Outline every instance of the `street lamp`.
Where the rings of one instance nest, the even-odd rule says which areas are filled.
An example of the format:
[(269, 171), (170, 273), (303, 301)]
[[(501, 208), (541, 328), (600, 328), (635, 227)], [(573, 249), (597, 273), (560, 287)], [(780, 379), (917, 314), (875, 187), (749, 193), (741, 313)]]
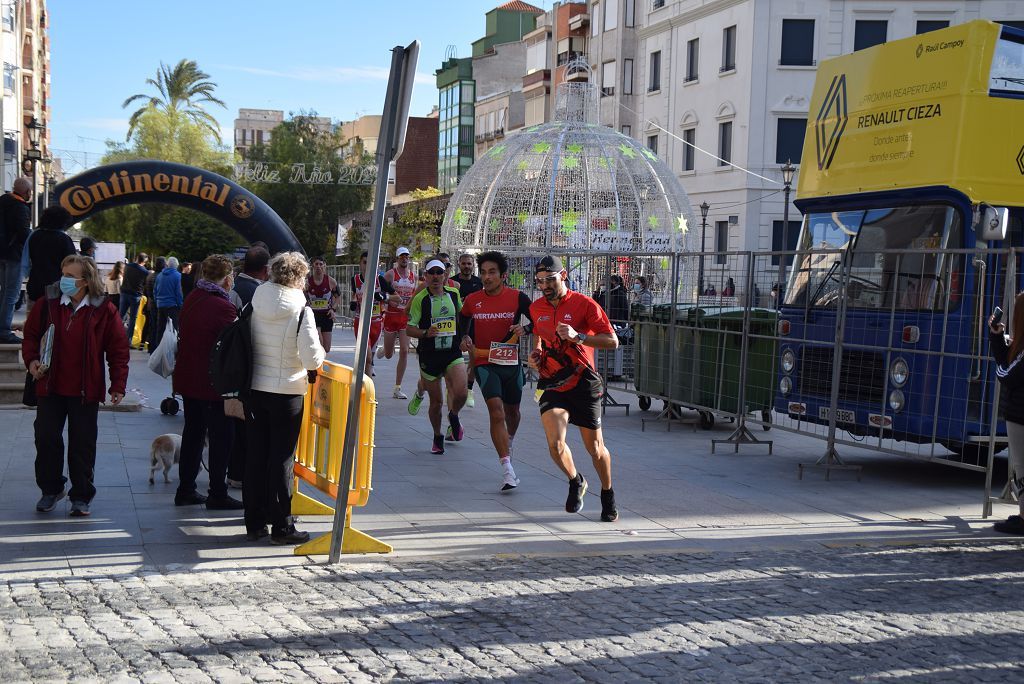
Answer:
[(42, 166), (43, 176), (41, 208), (45, 210), (49, 204), (49, 192), (52, 179), (51, 175), (51, 171), (53, 160), (51, 157), (43, 157), (40, 162)]
[(703, 291), (704, 279), (705, 238), (706, 234), (707, 217), (711, 206), (705, 201), (699, 205), (702, 217), (701, 246), (701, 253), (699, 265), (698, 290), (697, 294), (698, 300)]
[(41, 134), (45, 126), (37, 120), (34, 115), (26, 126), (29, 138), (30, 148), (24, 152), (24, 158), (31, 163), (32, 183), (33, 198), (32, 203), (32, 221), (34, 227), (38, 222), (37, 165), (43, 156), (39, 146)]
[[(791, 160), (787, 159), (786, 164), (781, 167), (784, 186), (784, 208), (782, 238), (781, 250), (784, 252), (788, 250), (788, 222), (791, 186), (796, 168), (791, 164)], [(779, 261), (778, 284), (778, 292), (776, 306), (781, 305), (784, 289), (785, 278), (786, 254), (779, 254)]]

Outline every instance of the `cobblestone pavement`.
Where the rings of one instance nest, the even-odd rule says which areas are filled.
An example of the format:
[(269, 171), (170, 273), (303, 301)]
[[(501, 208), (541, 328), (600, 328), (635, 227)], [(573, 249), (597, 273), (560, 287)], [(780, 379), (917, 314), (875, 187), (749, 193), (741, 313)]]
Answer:
[(312, 565), (267, 571), (145, 572), (136, 575), (0, 583), (0, 677), (4, 681), (83, 679), (103, 681), (483, 681), (810, 681), (814, 680), (1021, 681), (1024, 658), (1024, 567), (1021, 544), (994, 542), (933, 546), (862, 546), (748, 553), (518, 557), (465, 560), (386, 561), (334, 567)]

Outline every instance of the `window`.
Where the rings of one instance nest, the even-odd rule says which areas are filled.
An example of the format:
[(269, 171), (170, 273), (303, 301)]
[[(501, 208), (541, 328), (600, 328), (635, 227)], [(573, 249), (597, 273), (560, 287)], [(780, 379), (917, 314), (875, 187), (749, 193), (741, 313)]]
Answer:
[(885, 43), (887, 39), (887, 20), (856, 20), (855, 25), (854, 50), (856, 51)]
[(633, 70), (634, 60), (630, 58), (623, 59), (623, 73), (622, 94), (627, 95), (633, 95)]
[(604, 0), (603, 30), (607, 31), (615, 29), (617, 25), (618, 5), (618, 0)]
[(616, 70), (615, 68), (616, 64), (613, 60), (602, 64), (601, 92), (602, 96), (612, 96), (615, 92)]
[(806, 118), (779, 118), (777, 124), (776, 157), (776, 163), (783, 164), (790, 160), (798, 164), (802, 153), (802, 148), (807, 122)]
[(661, 55), (660, 51), (651, 52), (650, 60), (648, 92), (652, 92), (660, 90), (660, 75)]
[(5, 92), (14, 93), (16, 85), (15, 76), (17, 69), (15, 65), (4, 63), (4, 81), (3, 83)]
[(547, 54), (547, 44), (544, 40), (527, 46), (527, 75), (547, 68), (547, 64), (546, 60)]
[(947, 20), (918, 20), (916, 23), (916, 34), (918, 35), (937, 30), (947, 28), (951, 23)]
[(14, 31), (15, 23), (15, 9), (13, 0), (4, 0), (2, 8), (2, 29), (9, 31)]
[(814, 38), (815, 20), (783, 19), (780, 65), (811, 66), (815, 65), (814, 56)]
[(627, 27), (635, 27), (635, 0), (625, 0), (625, 8), (624, 25)]
[(695, 128), (691, 128), (683, 130), (683, 171), (693, 171), (695, 168)]
[(654, 154), (658, 153), (658, 134), (647, 135), (647, 146)]
[(600, 15), (600, 3), (594, 3), (592, 7), (590, 23), (591, 23), (591, 36), (594, 37), (599, 36), (601, 23), (599, 19)]
[(723, 41), (722, 64), (720, 71), (723, 72), (735, 70), (736, 66), (735, 60), (736, 44), (736, 25), (723, 29)]
[[(788, 223), (788, 230), (785, 236), (785, 245), (783, 242), (783, 229), (784, 221), (781, 220), (773, 221), (772, 238), (772, 244), (771, 249), (773, 252), (792, 251), (796, 251), (801, 224), (801, 220), (790, 220)], [(771, 265), (779, 266), (780, 255), (776, 254), (771, 257)], [(791, 265), (792, 261), (792, 256), (787, 254), (786, 259), (787, 266)]]
[(691, 82), (698, 80), (699, 56), (699, 39), (695, 38), (687, 42), (687, 61), (685, 82)]
[(718, 155), (719, 159), (718, 166), (727, 166), (731, 159), (732, 137), (732, 131), (733, 123), (730, 121), (719, 123), (719, 134)]
[(725, 254), (720, 254), (723, 252), (727, 252), (729, 248), (728, 234), (729, 226), (729, 221), (715, 221), (715, 251), (720, 253), (715, 255), (715, 264), (727, 264), (727, 258)]
[(621, 133), (627, 137), (631, 137), (631, 126), (629, 125), (624, 125), (622, 126), (621, 127)]
[(658, 9), (664, 7), (665, 3), (665, 0), (653, 0), (652, 5), (652, 9)]
[(997, 21), (1002, 25), (1017, 29), (1024, 30), (1024, 21), (1016, 21), (1007, 20), (1003, 21)]

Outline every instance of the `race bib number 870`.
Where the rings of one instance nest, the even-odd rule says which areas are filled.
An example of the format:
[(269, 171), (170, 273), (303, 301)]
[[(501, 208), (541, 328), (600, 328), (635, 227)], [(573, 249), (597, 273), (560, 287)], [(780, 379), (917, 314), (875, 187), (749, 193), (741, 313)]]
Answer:
[(434, 326), (436, 326), (438, 337), (453, 337), (456, 332), (456, 322), (454, 317), (435, 318), (432, 322)]

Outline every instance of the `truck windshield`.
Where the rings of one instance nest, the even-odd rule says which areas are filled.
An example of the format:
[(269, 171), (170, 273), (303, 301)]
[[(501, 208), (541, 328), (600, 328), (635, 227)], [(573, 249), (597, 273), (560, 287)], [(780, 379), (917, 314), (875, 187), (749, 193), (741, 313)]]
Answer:
[[(953, 258), (934, 251), (962, 245), (959, 213), (944, 204), (892, 208), (815, 213), (805, 216), (798, 245), (799, 253), (786, 290), (786, 304), (814, 308), (835, 308), (839, 301), (842, 254), (852, 250), (846, 305), (852, 308), (914, 310), (941, 310), (944, 305), (944, 271)], [(917, 253), (893, 254), (888, 250), (921, 250)]]
[(1024, 44), (1015, 40), (1010, 40), (1003, 38), (997, 41), (990, 72), (990, 92), (994, 95), (1017, 95), (1024, 94)]

